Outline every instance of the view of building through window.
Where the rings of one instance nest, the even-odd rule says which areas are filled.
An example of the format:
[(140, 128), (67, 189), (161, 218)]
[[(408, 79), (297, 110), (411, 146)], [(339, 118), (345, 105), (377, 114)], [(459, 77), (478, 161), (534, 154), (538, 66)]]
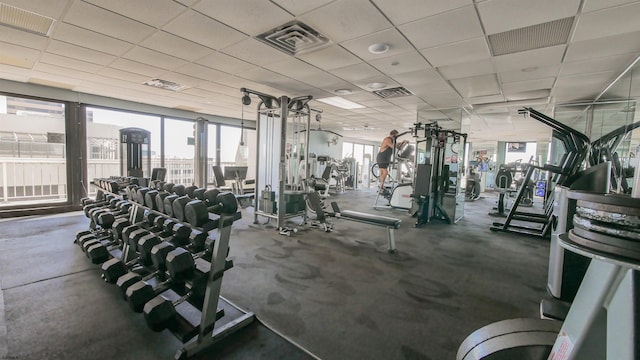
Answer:
[(65, 146), (65, 104), (17, 97), (0, 96), (0, 206), (15, 203), (52, 202), (65, 202), (67, 197), (66, 153)]
[[(0, 96), (0, 206), (54, 202), (65, 202), (67, 198), (67, 178), (65, 118), (65, 104), (19, 97)], [(167, 181), (183, 184), (193, 184), (195, 179), (194, 168), (195, 149), (194, 142), (194, 122), (187, 119), (164, 118), (159, 115), (142, 114), (129, 111), (86, 107), (87, 179), (82, 185), (90, 196), (96, 192), (89, 184), (93, 179), (122, 174), (120, 161), (123, 149), (120, 142), (120, 128), (140, 128), (150, 132), (150, 146), (143, 153), (143, 164), (149, 160), (152, 168), (167, 167)], [(243, 139), (244, 145), (240, 147), (241, 129), (236, 127), (208, 124), (208, 183), (213, 184), (211, 164), (249, 166), (249, 176), (255, 173), (255, 162), (250, 160), (250, 148), (255, 145), (255, 131), (245, 129)], [(147, 167), (143, 166), (144, 176), (148, 176)], [(216, 143), (220, 131), (220, 146)], [(163, 125), (165, 137), (161, 138)]]

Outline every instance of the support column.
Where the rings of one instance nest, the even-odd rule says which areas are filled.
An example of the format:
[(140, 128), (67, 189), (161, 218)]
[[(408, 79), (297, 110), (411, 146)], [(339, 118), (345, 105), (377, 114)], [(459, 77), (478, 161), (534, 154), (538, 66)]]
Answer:
[(200, 117), (196, 119), (194, 126), (195, 149), (194, 166), (194, 181), (196, 186), (201, 187), (206, 187), (208, 167), (207, 159), (208, 151), (208, 121), (204, 118)]

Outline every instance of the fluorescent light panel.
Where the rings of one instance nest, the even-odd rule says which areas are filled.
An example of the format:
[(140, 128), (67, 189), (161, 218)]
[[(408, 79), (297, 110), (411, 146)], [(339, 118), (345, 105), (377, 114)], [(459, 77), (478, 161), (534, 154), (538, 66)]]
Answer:
[(344, 109), (350, 110), (353, 109), (358, 109), (365, 108), (365, 106), (359, 104), (343, 98), (337, 96), (335, 97), (321, 98), (316, 100), (324, 103), (330, 105)]

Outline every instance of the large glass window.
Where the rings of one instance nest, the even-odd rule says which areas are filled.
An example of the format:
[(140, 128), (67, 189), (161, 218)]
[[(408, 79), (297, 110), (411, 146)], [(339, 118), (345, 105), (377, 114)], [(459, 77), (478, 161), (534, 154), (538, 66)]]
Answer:
[(207, 173), (207, 184), (211, 184), (215, 183), (214, 178), (213, 172), (210, 166), (217, 165), (217, 130), (218, 126), (215, 124), (208, 124), (207, 132), (208, 136), (207, 145), (207, 162), (208, 166)]
[(343, 142), (342, 158), (352, 157), (353, 155), (353, 143), (349, 142)]
[(194, 173), (195, 142), (194, 131), (195, 122), (191, 121), (172, 119), (167, 118), (164, 123), (165, 145), (165, 157), (164, 166), (167, 170), (167, 176), (166, 181), (178, 184), (190, 185), (194, 183), (195, 178)]
[[(160, 167), (161, 159), (161, 126), (160, 117), (129, 112), (89, 107), (86, 110), (88, 155), (87, 166), (88, 181), (98, 178), (108, 177), (114, 175), (122, 175), (120, 166), (121, 150), (119, 135), (119, 130), (123, 128), (136, 127), (150, 131), (150, 153), (142, 153), (145, 159), (150, 155), (151, 168)], [(143, 165), (144, 176), (148, 177), (152, 175), (146, 173), (147, 167)], [(91, 195), (95, 189), (87, 189)]]
[(49, 202), (63, 202), (67, 200), (65, 109), (64, 103), (37, 100), (19, 97), (0, 96), (0, 206)]

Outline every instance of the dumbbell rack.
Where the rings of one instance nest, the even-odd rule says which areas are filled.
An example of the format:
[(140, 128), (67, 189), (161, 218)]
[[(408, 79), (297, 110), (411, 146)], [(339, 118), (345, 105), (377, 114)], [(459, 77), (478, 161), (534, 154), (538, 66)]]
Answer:
[[(237, 213), (230, 215), (223, 215), (209, 214), (210, 222), (215, 224), (207, 237), (215, 239), (205, 291), (204, 299), (199, 321), (193, 321), (194, 316), (182, 316), (178, 310), (178, 325), (168, 329), (185, 345), (175, 353), (175, 359), (186, 359), (194, 356), (217, 342), (250, 324), (255, 320), (255, 315), (251, 312), (246, 312), (220, 295), (223, 275), (225, 271), (231, 231), (231, 227), (234, 221), (240, 219), (241, 213)], [(138, 219), (141, 212), (149, 212), (167, 216), (140, 204), (131, 201), (130, 220)], [(126, 244), (123, 248), (121, 261), (127, 262), (134, 257), (133, 251)], [(229, 312), (237, 314), (233, 319), (227, 316)], [(217, 320), (223, 320), (221, 325), (216, 327)], [(102, 189), (107, 194), (111, 193), (106, 189)], [(112, 194), (118, 196), (123, 194)], [(232, 309), (226, 312), (225, 309)], [(190, 226), (197, 230), (202, 230)]]

